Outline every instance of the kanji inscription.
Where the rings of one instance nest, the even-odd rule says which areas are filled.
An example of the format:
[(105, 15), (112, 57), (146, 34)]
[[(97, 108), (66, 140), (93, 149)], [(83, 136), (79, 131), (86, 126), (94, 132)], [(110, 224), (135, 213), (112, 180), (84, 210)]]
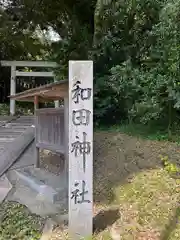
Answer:
[(72, 148), (71, 152), (74, 152), (76, 158), (78, 155), (82, 155), (83, 157), (83, 169), (85, 173), (86, 167), (86, 155), (90, 154), (91, 150), (91, 143), (87, 141), (86, 142), (87, 133), (83, 132), (83, 141), (79, 141), (79, 136), (76, 136), (76, 141), (72, 143)]
[(79, 103), (80, 100), (89, 100), (91, 98), (91, 94), (92, 90), (91, 88), (81, 88), (80, 85), (81, 85), (81, 81), (77, 80), (79, 81), (76, 81), (76, 82), (73, 87), (75, 87), (72, 90), (72, 101), (73, 99), (76, 104)]
[(69, 142), (68, 146), (69, 150), (69, 229), (73, 240), (78, 240), (83, 239), (92, 235), (93, 203), (92, 183), (93, 175), (93, 61), (70, 61), (69, 68), (69, 138)]
[(87, 199), (86, 198), (87, 193), (88, 195), (88, 190), (86, 190), (86, 184), (84, 180), (82, 182), (81, 190), (79, 184), (80, 183), (76, 183), (74, 184), (75, 190), (72, 191), (71, 199), (75, 201), (74, 202), (75, 204), (90, 203), (91, 201)]

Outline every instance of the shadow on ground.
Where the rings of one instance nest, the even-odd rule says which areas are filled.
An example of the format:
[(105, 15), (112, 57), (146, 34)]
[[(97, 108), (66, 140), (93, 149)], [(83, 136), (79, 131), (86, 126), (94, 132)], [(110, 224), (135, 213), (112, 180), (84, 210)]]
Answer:
[(142, 171), (150, 169), (154, 169), (162, 166), (162, 164), (159, 155), (161, 154), (164, 156), (169, 156), (169, 160), (177, 164), (180, 158), (180, 153), (179, 146), (175, 143), (165, 142), (146, 140), (139, 138), (128, 136), (128, 135), (115, 132), (110, 132), (100, 131), (95, 133), (94, 138), (94, 202), (101, 204), (101, 203), (106, 204), (113, 202), (115, 198), (114, 193), (114, 189), (118, 186), (127, 182), (132, 178), (132, 176)]
[(104, 210), (101, 211), (94, 217), (93, 222), (93, 232), (97, 234), (100, 233), (100, 232), (105, 230), (108, 226), (112, 226), (120, 217), (119, 209), (117, 208), (118, 209), (114, 209)]

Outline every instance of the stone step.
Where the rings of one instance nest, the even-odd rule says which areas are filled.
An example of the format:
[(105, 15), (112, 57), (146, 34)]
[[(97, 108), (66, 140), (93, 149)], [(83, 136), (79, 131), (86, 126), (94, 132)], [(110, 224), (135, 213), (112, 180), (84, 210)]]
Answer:
[(15, 137), (9, 136), (2, 136), (4, 137), (0, 136), (0, 142), (6, 142), (9, 141), (7, 142), (12, 141), (16, 138)]
[(34, 178), (27, 173), (20, 170), (15, 170), (18, 177), (22, 181), (25, 186), (29, 186), (32, 190), (36, 191), (38, 194), (37, 198), (44, 199), (49, 202), (51, 203), (55, 203), (55, 201), (58, 197), (58, 192), (50, 186), (47, 185), (40, 181), (39, 181), (35, 178)]
[(30, 123), (34, 122), (34, 118), (30, 118), (24, 119), (26, 118), (23, 119), (21, 118), (14, 121), (10, 121), (13, 122), (22, 123), (22, 122), (26, 123)]
[(0, 138), (0, 144), (4, 143), (2, 144), (4, 144), (12, 142), (15, 138), (11, 139), (13, 138)]
[(62, 175), (57, 176), (50, 173), (46, 171), (39, 169), (37, 169), (33, 166), (29, 167), (27, 167), (23, 169), (9, 171), (8, 176), (10, 181), (15, 182), (21, 182), (21, 185), (23, 185), (30, 188), (37, 193), (37, 198), (53, 204), (60, 203), (63, 201), (66, 196), (67, 192), (66, 191), (65, 179)]
[(3, 148), (5, 148), (5, 144), (1, 143), (0, 142), (0, 146), (1, 150)]
[(10, 129), (12, 132), (17, 131), (21, 131), (22, 132), (26, 130), (29, 126), (21, 126), (23, 125), (19, 126), (7, 127), (4, 127), (4, 129)]
[(5, 125), (4, 128), (9, 129), (13, 129), (11, 130), (15, 129), (19, 129), (24, 130), (22, 129), (27, 129), (27, 128), (32, 126), (32, 124), (27, 125), (23, 124), (13, 124), (15, 125), (7, 124), (9, 125)]
[(35, 178), (41, 182), (52, 187), (58, 191), (60, 191), (66, 188), (66, 179), (63, 173), (59, 174), (61, 175), (56, 175), (46, 170), (38, 168), (32, 167), (28, 167), (30, 168), (25, 168), (24, 171), (25, 172), (30, 175), (30, 176)]
[(18, 123), (29, 123), (29, 124), (33, 123), (35, 118), (33, 117), (25, 117), (27, 118), (23, 117), (21, 117), (17, 119), (10, 122), (15, 123), (15, 122)]
[(21, 134), (20, 132), (20, 134), (15, 132), (16, 133), (13, 132), (9, 133), (11, 132), (8, 133), (4, 132), (0, 132), (0, 138), (15, 138)]
[[(27, 168), (16, 170), (9, 170), (6, 175), (14, 188), (14, 192), (12, 192), (6, 200), (16, 201), (27, 206), (31, 212), (38, 214), (42, 216), (53, 215), (62, 214), (66, 211), (68, 206), (67, 193), (67, 189), (62, 184), (63, 180), (63, 176), (56, 176), (50, 173), (39, 169), (38, 170), (33, 167), (25, 167)], [(34, 177), (39, 173), (38, 178)], [(47, 183), (51, 183), (51, 185), (47, 185)], [(45, 176), (43, 174), (46, 172)], [(41, 176), (44, 176), (42, 179)]]
[(10, 123), (12, 126), (17, 125), (22, 126), (20, 125), (24, 125), (27, 126), (25, 125), (30, 126), (35, 123), (33, 122), (35, 121), (21, 121), (23, 122), (18, 122)]
[(19, 118), (15, 117), (9, 116), (4, 116), (0, 115), (0, 122), (5, 121), (3, 122), (8, 122), (13, 121)]
[(16, 121), (13, 123), (14, 122), (8, 123), (8, 125), (13, 127), (14, 126), (29, 126), (27, 127), (31, 126), (32, 123), (25, 123), (24, 120), (21, 124), (21, 122), (16, 122)]
[(24, 131), (24, 129), (22, 130), (23, 129), (18, 130), (20, 129), (13, 129), (13, 130), (9, 128), (0, 128), (0, 134), (12, 134), (10, 133), (15, 134), (21, 135)]
[(47, 217), (47, 216), (59, 214), (60, 211), (62, 211), (60, 207), (57, 205), (50, 203), (46, 201), (41, 200), (37, 198), (37, 194), (35, 191), (28, 187), (22, 184), (23, 185), (20, 184), (16, 185), (12, 185), (13, 187), (13, 191), (10, 192), (6, 198), (6, 201), (14, 201), (26, 206), (32, 213), (39, 215), (43, 217)]

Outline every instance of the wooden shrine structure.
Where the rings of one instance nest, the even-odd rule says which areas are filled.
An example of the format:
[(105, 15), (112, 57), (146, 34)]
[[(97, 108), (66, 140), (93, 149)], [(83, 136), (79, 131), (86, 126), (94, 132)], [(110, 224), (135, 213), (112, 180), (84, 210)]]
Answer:
[[(11, 97), (12, 100), (21, 101), (34, 102), (35, 116), (35, 130), (36, 152), (36, 167), (39, 167), (39, 149), (46, 149), (58, 153), (67, 154), (65, 153), (69, 150), (64, 147), (68, 145), (65, 132), (68, 133), (68, 81), (63, 81), (54, 83), (42, 86), (19, 93)], [(39, 103), (50, 102), (56, 100), (64, 100), (64, 106), (60, 108), (45, 108), (39, 109)]]
[[(24, 101), (29, 101), (34, 102), (35, 112), (35, 121), (36, 167), (39, 167), (39, 149), (47, 149), (57, 153), (65, 154), (64, 174), (65, 173), (67, 180), (67, 187), (69, 203), (69, 231), (74, 240), (79, 240), (83, 237), (88, 237), (92, 235), (93, 203), (92, 191), (93, 167), (93, 61), (69, 61), (69, 81), (62, 81), (42, 86), (32, 89), (10, 96), (11, 100)], [(63, 100), (64, 102), (63, 106), (56, 108), (38, 108), (38, 103), (43, 102), (56, 101), (59, 100)]]
[[(39, 68), (54, 69), (58, 66), (56, 62), (38, 61), (0, 61), (0, 65), (4, 67), (11, 67), (11, 71), (10, 88), (10, 94), (11, 96), (16, 94), (16, 77), (37, 77), (54, 78), (54, 83), (56, 80), (53, 71), (20, 71), (16, 69), (19, 68), (26, 67), (30, 68), (34, 67), (35, 68)], [(16, 112), (16, 108), (15, 99), (11, 98), (13, 99), (10, 99), (10, 113), (11, 115), (15, 115)], [(60, 102), (56, 101), (55, 104), (56, 107), (58, 107)]]

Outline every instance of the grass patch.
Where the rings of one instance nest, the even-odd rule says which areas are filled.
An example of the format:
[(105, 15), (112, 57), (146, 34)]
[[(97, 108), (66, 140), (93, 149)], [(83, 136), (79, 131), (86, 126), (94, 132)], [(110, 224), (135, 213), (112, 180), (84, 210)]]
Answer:
[(26, 207), (18, 203), (12, 202), (5, 202), (0, 205), (0, 240), (39, 240), (41, 236), (41, 232), (43, 225), (43, 219), (38, 216), (31, 214), (30, 213)]
[[(180, 239), (180, 224), (177, 223), (180, 221), (180, 209), (179, 205), (180, 195), (179, 187), (180, 181), (170, 177), (166, 170), (162, 169), (154, 169), (156, 170), (144, 171), (138, 174), (131, 179), (131, 182), (126, 184), (117, 186), (113, 189), (115, 196), (114, 202), (107, 206), (103, 206), (104, 209), (108, 208), (112, 208), (115, 206), (119, 207), (120, 218), (116, 220), (114, 224), (110, 226), (107, 226), (106, 230), (94, 236), (95, 240), (102, 239), (106, 240), (112, 239), (113, 234), (117, 236), (120, 235), (122, 240), (140, 239), (175, 240)], [(104, 221), (109, 221), (108, 219), (104, 219)], [(105, 235), (109, 234), (109, 236)]]

